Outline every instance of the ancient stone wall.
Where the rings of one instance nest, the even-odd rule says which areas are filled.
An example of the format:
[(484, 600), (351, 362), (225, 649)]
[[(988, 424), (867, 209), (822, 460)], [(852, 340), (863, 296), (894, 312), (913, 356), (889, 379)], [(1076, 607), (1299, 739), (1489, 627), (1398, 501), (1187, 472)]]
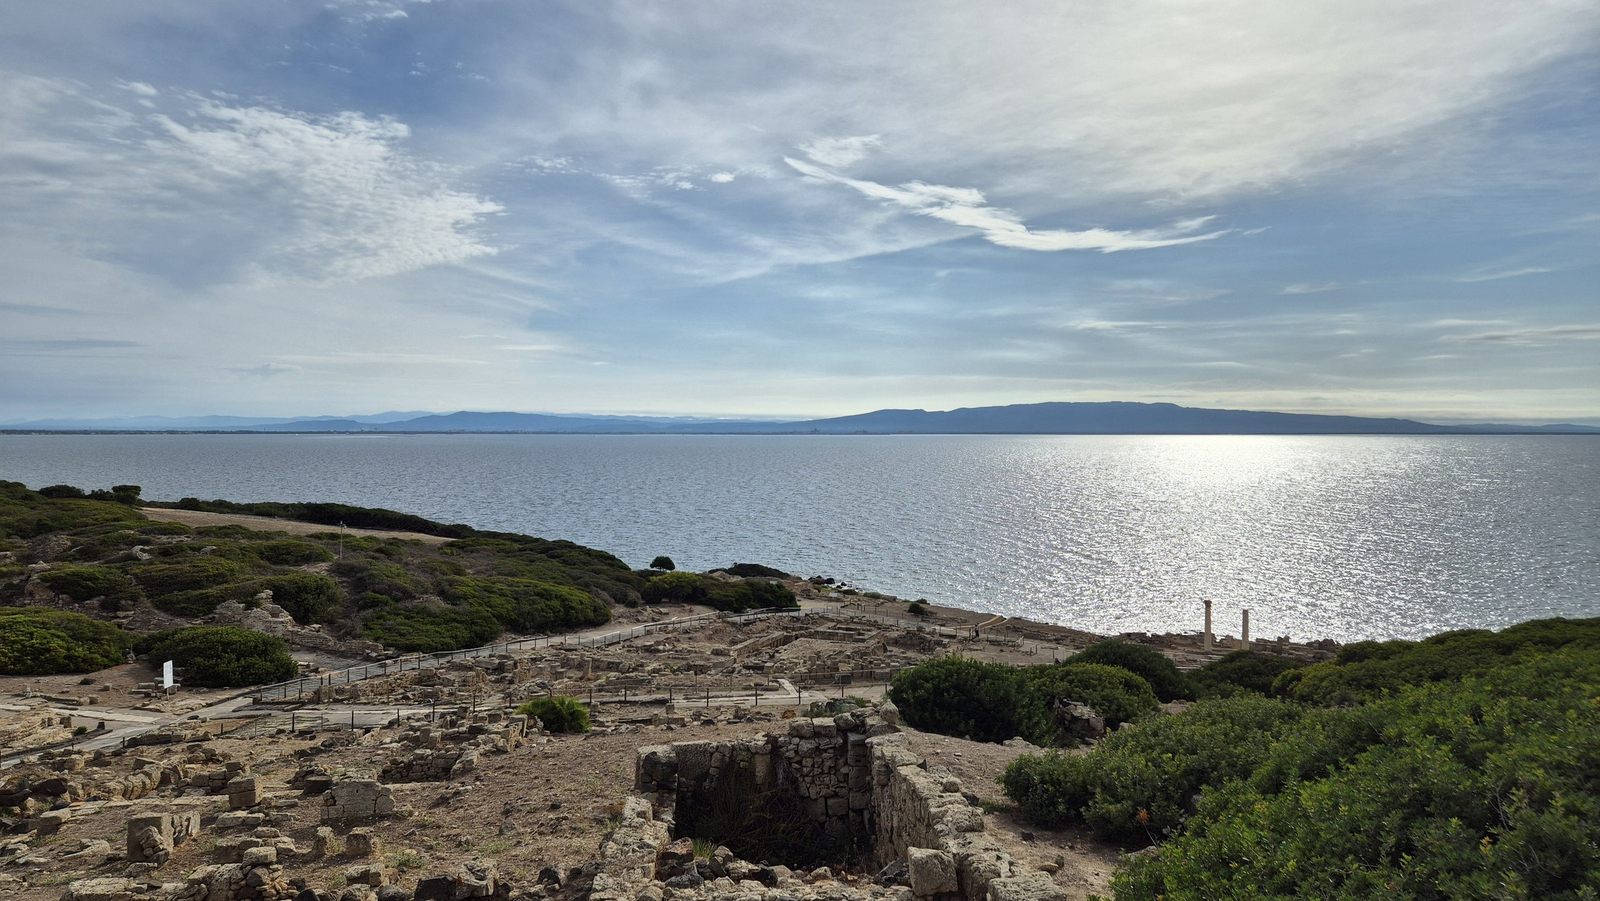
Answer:
[(636, 766), (635, 788), (667, 813), (682, 809), (677, 819), (690, 822), (725, 786), (725, 780), (736, 780), (745, 792), (757, 797), (777, 792), (796, 797), (809, 820), (831, 835), (845, 837), (859, 845), (870, 839), (868, 812), (871, 798), (871, 761), (866, 742), (870, 736), (893, 730), (875, 715), (853, 712), (831, 717), (795, 719), (785, 734), (721, 742), (703, 741), (642, 748)]
[[(598, 898), (634, 898), (663, 873), (650, 874), (644, 859), (666, 860), (667, 841), (726, 780), (737, 779), (754, 791), (792, 790), (804, 801), (807, 814), (827, 829), (846, 834), (877, 868), (890, 868), (903, 863), (913, 901), (1058, 901), (1064, 895), (1047, 874), (1023, 866), (986, 834), (982, 810), (956, 777), (928, 770), (925, 760), (908, 750), (892, 724), (871, 712), (794, 721), (786, 734), (724, 742), (691, 742), (641, 748), (637, 756), (635, 786), (641, 797), (632, 799), (595, 883)], [(739, 881), (739, 887), (758, 897), (768, 893), (758, 881)], [(679, 876), (669, 884), (676, 890), (698, 888), (699, 882)], [(875, 888), (844, 893), (862, 899), (884, 894)], [(772, 891), (794, 896), (781, 885)]]

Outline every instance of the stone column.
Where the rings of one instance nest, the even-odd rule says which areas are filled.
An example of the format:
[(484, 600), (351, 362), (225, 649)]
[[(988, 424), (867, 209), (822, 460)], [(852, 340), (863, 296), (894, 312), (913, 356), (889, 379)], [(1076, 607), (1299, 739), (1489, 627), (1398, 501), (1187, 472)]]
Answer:
[(1250, 610), (1247, 608), (1242, 611), (1242, 619), (1240, 647), (1245, 650), (1249, 650), (1251, 645), (1250, 638)]
[(1204, 620), (1203, 643), (1203, 650), (1210, 651), (1213, 649), (1213, 602), (1209, 599), (1204, 600)]

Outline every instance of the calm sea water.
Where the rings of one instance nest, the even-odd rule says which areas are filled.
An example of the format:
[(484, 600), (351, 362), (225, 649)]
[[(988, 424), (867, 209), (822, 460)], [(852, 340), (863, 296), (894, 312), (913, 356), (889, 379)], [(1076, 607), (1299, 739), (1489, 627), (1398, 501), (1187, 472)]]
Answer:
[(1254, 635), (1339, 638), (1414, 636), (1457, 627), (1492, 627), (1549, 615), (1600, 615), (1600, 440), (1580, 437), (1256, 437), (1040, 436), (750, 437), (700, 436), (368, 436), (121, 435), (115, 436), (0, 436), (0, 477), (31, 485), (137, 483), (150, 498), (221, 497), (236, 500), (325, 500), (394, 508), (442, 520), (573, 540), (612, 551), (637, 567), (663, 552), (688, 569), (757, 561), (802, 574), (826, 574), (892, 593), (1100, 631), (1199, 629), (1202, 598), (1215, 600), (1219, 632), (1236, 631), (1239, 608), (1251, 608)]

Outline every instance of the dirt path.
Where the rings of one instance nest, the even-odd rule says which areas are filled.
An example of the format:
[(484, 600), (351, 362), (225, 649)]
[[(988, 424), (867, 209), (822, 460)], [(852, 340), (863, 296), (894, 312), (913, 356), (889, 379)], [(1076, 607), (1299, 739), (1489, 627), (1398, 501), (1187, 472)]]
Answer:
[(355, 528), (345, 528), (285, 519), (239, 514), (227, 514), (165, 508), (143, 507), (140, 511), (152, 520), (174, 522), (193, 527), (206, 526), (235, 525), (254, 530), (282, 532), (299, 535), (342, 531), (347, 534), (413, 540), (435, 545), (443, 544), (454, 539), (416, 532)]

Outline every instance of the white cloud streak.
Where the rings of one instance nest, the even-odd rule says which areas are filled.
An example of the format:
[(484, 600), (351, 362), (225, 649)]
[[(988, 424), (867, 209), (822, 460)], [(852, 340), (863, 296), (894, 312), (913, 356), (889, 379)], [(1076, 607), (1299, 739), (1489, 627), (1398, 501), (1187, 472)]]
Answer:
[(867, 135), (821, 138), (802, 144), (799, 148), (805, 155), (819, 163), (836, 168), (846, 168), (860, 161), (882, 146), (882, 140), (878, 134)]
[(845, 176), (815, 164), (785, 156), (786, 163), (807, 178), (847, 186), (868, 197), (887, 202), (913, 213), (979, 231), (991, 243), (1006, 247), (1038, 251), (1093, 250), (1105, 253), (1177, 246), (1213, 240), (1230, 233), (1231, 228), (1199, 233), (1214, 217), (1196, 217), (1176, 222), (1167, 228), (1136, 230), (1112, 230), (1099, 227), (1081, 230), (1029, 228), (1015, 212), (988, 204), (984, 194), (977, 189), (945, 186), (915, 181), (896, 186)]
[(1449, 343), (1485, 343), (1521, 346), (1543, 346), (1557, 342), (1577, 341), (1582, 342), (1600, 341), (1600, 324), (1571, 324), (1551, 327), (1533, 327), (1444, 336), (1439, 340)]
[(1547, 267), (1524, 267), (1506, 270), (1486, 271), (1460, 276), (1454, 279), (1457, 283), (1473, 283), (1506, 279), (1546, 273), (1555, 271)]
[(401, 122), (349, 112), (319, 116), (260, 106), (240, 106), (186, 93), (157, 113), (132, 112), (103, 101), (75, 85), (34, 80), (30, 104), (16, 104), (0, 132), (0, 176), (7, 195), (0, 203), (20, 221), (53, 223), (66, 240), (91, 245), (91, 253), (117, 258), (146, 257), (156, 265), (176, 247), (209, 244), (207, 255), (223, 276), (261, 282), (286, 281), (337, 282), (398, 274), (495, 253), (476, 229), (503, 208), (497, 202), (450, 187), (450, 172), (405, 153), (409, 129)]

